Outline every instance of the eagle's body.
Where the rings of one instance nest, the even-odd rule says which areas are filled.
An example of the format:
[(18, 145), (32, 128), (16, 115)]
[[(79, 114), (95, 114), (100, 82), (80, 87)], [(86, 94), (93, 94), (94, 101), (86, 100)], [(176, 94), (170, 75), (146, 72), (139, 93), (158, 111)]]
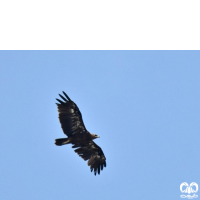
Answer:
[(63, 138), (57, 139), (55, 140), (55, 144), (59, 146), (66, 144), (72, 143), (73, 144), (82, 143), (86, 143), (91, 140), (98, 138), (98, 137), (95, 136), (97, 135), (91, 134), (88, 132), (84, 133), (84, 135), (81, 131), (81, 133), (78, 133), (67, 138)]
[(76, 104), (69, 98), (65, 92), (62, 93), (66, 96), (64, 97), (59, 94), (59, 96), (64, 100), (62, 101), (58, 99), (56, 100), (60, 103), (57, 103), (59, 115), (59, 119), (64, 133), (69, 137), (67, 138), (63, 138), (57, 139), (55, 140), (55, 144), (59, 146), (70, 143), (73, 144), (72, 148), (78, 148), (74, 151), (85, 160), (88, 160), (88, 164), (90, 167), (91, 171), (95, 170), (94, 171), (95, 176), (97, 174), (96, 173), (100, 174), (100, 170), (103, 170), (103, 167), (106, 167), (106, 159), (103, 152), (100, 147), (92, 141), (100, 136), (93, 134), (87, 131), (83, 122), (82, 116), (80, 111)]

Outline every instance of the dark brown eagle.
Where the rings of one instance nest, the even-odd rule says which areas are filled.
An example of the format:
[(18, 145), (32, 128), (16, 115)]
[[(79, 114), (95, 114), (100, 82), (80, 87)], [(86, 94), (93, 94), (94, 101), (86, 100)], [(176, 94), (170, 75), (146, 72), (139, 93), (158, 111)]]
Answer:
[(59, 118), (64, 134), (68, 136), (68, 138), (63, 138), (57, 139), (55, 140), (55, 144), (59, 146), (72, 143), (72, 148), (76, 148), (75, 151), (78, 155), (84, 159), (85, 161), (88, 160), (88, 167), (89, 165), (92, 173), (93, 169), (96, 176), (96, 173), (100, 174), (100, 170), (103, 170), (103, 167), (106, 167), (106, 158), (102, 150), (97, 144), (93, 142), (94, 139), (99, 138), (99, 136), (95, 134), (90, 134), (92, 133), (88, 132), (83, 122), (82, 116), (80, 111), (77, 105), (69, 98), (67, 94), (63, 91), (63, 93), (65, 97), (59, 94), (63, 101), (56, 99), (59, 103), (56, 103), (58, 108), (59, 116)]

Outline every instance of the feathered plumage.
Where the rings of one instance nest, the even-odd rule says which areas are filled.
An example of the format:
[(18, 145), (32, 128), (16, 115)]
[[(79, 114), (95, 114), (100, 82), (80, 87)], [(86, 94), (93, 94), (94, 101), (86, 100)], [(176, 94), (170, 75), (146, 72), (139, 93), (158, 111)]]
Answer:
[(106, 167), (106, 158), (102, 150), (97, 144), (92, 141), (100, 136), (88, 132), (83, 122), (82, 116), (80, 111), (77, 105), (69, 98), (67, 94), (63, 91), (64, 97), (60, 94), (58, 95), (62, 98), (62, 102), (60, 99), (55, 99), (60, 103), (56, 103), (58, 108), (59, 118), (64, 134), (68, 136), (68, 138), (60, 138), (55, 140), (55, 144), (59, 146), (70, 143), (73, 144), (72, 148), (76, 148), (75, 151), (77, 154), (85, 160), (88, 160), (88, 164), (92, 172), (94, 169), (94, 174), (100, 174), (100, 170), (103, 170), (103, 167)]

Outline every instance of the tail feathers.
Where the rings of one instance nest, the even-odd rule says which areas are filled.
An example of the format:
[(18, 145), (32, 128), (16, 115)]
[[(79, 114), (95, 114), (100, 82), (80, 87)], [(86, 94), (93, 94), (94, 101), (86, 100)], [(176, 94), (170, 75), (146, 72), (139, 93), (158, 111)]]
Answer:
[(55, 140), (55, 144), (58, 146), (64, 145), (69, 143), (71, 142), (67, 139), (69, 138), (60, 138)]

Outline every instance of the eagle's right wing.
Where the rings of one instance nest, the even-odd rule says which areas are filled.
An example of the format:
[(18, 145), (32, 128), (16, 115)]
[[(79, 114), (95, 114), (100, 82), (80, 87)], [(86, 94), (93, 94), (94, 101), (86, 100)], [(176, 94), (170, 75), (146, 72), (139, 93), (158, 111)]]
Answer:
[(71, 136), (75, 134), (79, 134), (82, 132), (87, 133), (87, 131), (83, 122), (82, 116), (80, 111), (77, 105), (69, 98), (67, 94), (63, 91), (63, 95), (64, 93), (65, 97), (59, 94), (63, 101), (59, 100), (61, 99), (55, 99), (60, 103), (56, 103), (58, 108), (59, 116), (59, 120), (64, 133), (68, 136)]

